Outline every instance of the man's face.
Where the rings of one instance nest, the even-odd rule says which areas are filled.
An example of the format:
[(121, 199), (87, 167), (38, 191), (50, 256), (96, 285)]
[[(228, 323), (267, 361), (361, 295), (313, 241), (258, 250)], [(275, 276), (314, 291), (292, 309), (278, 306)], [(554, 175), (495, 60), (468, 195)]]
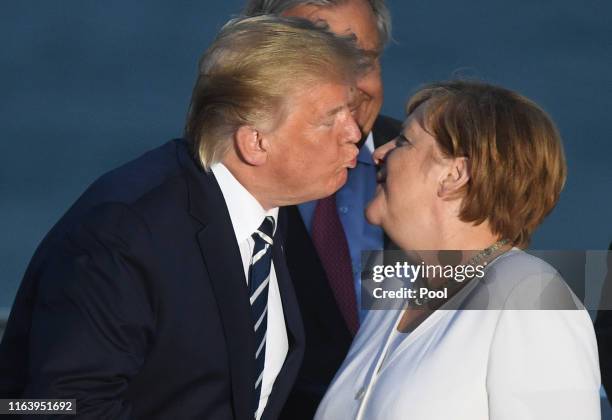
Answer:
[(383, 99), (383, 90), (379, 58), (380, 52), (380, 40), (376, 22), (376, 18), (367, 0), (349, 0), (339, 5), (331, 7), (324, 7), (309, 5), (302, 5), (291, 8), (284, 12), (283, 16), (299, 17), (308, 19), (314, 22), (323, 21), (328, 25), (330, 30), (339, 35), (355, 35), (360, 48), (373, 54), (376, 58), (372, 69), (357, 82), (358, 95), (355, 95), (355, 101), (352, 105), (355, 113), (355, 118), (364, 136), (370, 132), (382, 105)]
[(263, 135), (269, 148), (267, 164), (273, 178), (277, 180), (281, 190), (276, 192), (277, 197), (282, 197), (276, 205), (289, 205), (321, 198), (333, 194), (346, 182), (348, 168), (355, 167), (358, 150), (356, 144), (360, 139), (361, 135), (350, 109), (352, 87), (345, 84), (326, 82), (298, 89), (287, 99), (286, 108), (287, 116), (275, 129)]

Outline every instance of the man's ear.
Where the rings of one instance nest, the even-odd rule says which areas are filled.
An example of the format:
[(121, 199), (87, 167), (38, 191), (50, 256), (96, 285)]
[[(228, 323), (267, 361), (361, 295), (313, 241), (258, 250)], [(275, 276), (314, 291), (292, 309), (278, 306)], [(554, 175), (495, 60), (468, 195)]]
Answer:
[(250, 126), (243, 125), (234, 133), (234, 140), (238, 154), (246, 163), (255, 166), (259, 166), (265, 163), (267, 159), (267, 143), (264, 139), (260, 131)]
[(458, 157), (456, 158), (450, 159), (450, 162), (446, 170), (440, 180), (438, 188), (438, 197), (451, 199), (457, 197), (461, 193), (463, 188), (466, 186), (470, 178), (469, 162), (467, 157)]

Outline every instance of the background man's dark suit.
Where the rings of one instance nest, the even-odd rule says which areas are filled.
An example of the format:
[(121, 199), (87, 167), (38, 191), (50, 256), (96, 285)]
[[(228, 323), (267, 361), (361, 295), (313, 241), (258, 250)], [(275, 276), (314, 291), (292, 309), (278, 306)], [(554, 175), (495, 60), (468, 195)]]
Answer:
[[(291, 206), (286, 209), (288, 214), (286, 248), (287, 262), (298, 300), (303, 319), (306, 336), (306, 348), (298, 379), (282, 414), (282, 418), (287, 420), (312, 419), (320, 401), (347, 353), (353, 338), (338, 307), (323, 267), (303, 221), (297, 206)], [(401, 121), (379, 115), (372, 129), (375, 148), (396, 137), (401, 129)], [(385, 246), (392, 246), (386, 237)]]
[[(595, 323), (595, 330), (598, 344), (601, 378), (602, 384), (607, 392), (608, 400), (612, 405), (612, 310), (599, 310), (597, 316)], [(603, 285), (600, 306), (603, 308), (609, 308), (612, 304), (612, 241), (608, 247), (607, 265), (608, 271)]]
[[(47, 236), (36, 252), (20, 288), (0, 349), (0, 397), (77, 398), (77, 410), (89, 418), (133, 419), (253, 419), (254, 357), (255, 347), (248, 292), (239, 250), (225, 203), (217, 182), (196, 165), (183, 141), (175, 140), (100, 178), (90, 187)], [(269, 419), (277, 417), (296, 377), (303, 354), (303, 329), (280, 240), (274, 240), (273, 255), (289, 338), (289, 351), (262, 418)], [(275, 239), (282, 235), (283, 223), (281, 214)]]

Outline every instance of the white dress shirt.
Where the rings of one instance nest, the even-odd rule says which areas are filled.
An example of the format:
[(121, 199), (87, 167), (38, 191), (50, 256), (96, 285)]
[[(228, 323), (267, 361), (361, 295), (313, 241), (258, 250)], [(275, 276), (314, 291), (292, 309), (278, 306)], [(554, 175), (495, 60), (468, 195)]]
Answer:
[[(409, 333), (398, 333), (397, 327), (403, 314), (402, 310), (374, 310), (369, 313), (359, 331), (343, 364), (335, 377), (317, 411), (315, 420), (360, 419), (404, 420), (596, 420), (600, 419), (600, 379), (597, 346), (591, 320), (586, 310), (527, 310), (501, 309), (518, 296), (523, 300), (534, 295), (525, 290), (547, 291), (550, 285), (568, 286), (548, 264), (517, 249), (513, 249), (489, 264), (485, 272), (485, 292), (495, 298), (505, 294), (504, 304), (490, 300), (498, 309), (437, 310)], [(479, 298), (479, 289), (468, 284), (455, 296), (466, 301)]]
[[(240, 251), (245, 277), (248, 284), (248, 275), (252, 257), (254, 242), (251, 236), (261, 225), (266, 216), (273, 216), (276, 230), (278, 215), (278, 207), (265, 211), (259, 203), (238, 181), (222, 163), (213, 164), (211, 169), (221, 189), (229, 212), (235, 235)], [(271, 267), (268, 295), (267, 325), (264, 368), (261, 392), (256, 418), (260, 419), (266, 405), (276, 378), (284, 363), (288, 350), (288, 340), (280, 293), (273, 261)]]

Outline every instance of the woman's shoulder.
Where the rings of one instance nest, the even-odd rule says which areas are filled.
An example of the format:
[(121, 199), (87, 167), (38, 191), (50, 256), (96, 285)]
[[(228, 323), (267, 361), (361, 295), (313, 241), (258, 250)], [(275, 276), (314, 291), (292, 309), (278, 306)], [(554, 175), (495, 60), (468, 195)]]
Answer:
[(482, 306), (484, 294), (489, 309), (582, 309), (582, 304), (565, 281), (557, 269), (544, 260), (519, 249), (514, 248), (495, 260), (486, 267), (485, 274), (476, 293), (480, 295), (479, 301)]
[(535, 275), (545, 275), (556, 274), (557, 270), (551, 265), (545, 261), (518, 248), (513, 248), (492, 261), (487, 268), (487, 278), (492, 278), (509, 273), (513, 273), (513, 277), (527, 277)]

